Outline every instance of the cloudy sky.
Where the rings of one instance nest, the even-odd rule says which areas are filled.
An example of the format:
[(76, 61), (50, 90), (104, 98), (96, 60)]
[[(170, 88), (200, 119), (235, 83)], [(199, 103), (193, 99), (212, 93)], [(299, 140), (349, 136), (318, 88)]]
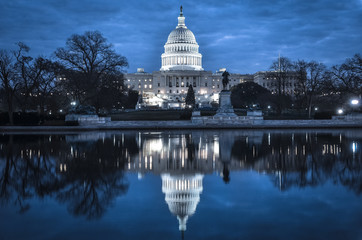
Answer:
[(129, 64), (128, 72), (135, 72), (137, 67), (143, 67), (148, 72), (159, 70), (161, 63), (161, 54), (169, 33), (176, 27), (179, 10), (179, 5), (183, 4), (186, 25), (195, 35), (203, 57), (203, 66), (205, 70), (215, 71), (225, 66), (230, 72), (249, 73), (268, 69), (279, 53), (293, 60), (316, 60), (329, 66), (341, 63), (347, 58), (362, 52), (362, 0), (210, 0), (206, 1), (152, 0), (39, 0), (0, 0), (0, 49), (13, 49), (16, 42), (22, 41), (31, 47), (31, 55), (51, 56), (56, 48), (64, 46), (66, 39), (75, 33), (81, 34), (89, 30), (98, 30), (113, 44), (117, 52), (127, 57)]

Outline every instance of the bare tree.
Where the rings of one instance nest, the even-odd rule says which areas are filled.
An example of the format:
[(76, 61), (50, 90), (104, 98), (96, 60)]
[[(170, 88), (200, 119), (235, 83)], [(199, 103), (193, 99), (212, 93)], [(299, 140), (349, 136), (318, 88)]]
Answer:
[(342, 93), (347, 93), (361, 97), (362, 93), (362, 59), (360, 54), (355, 54), (353, 58), (348, 58), (344, 63), (340, 65), (336, 65), (332, 67), (331, 72), (333, 83), (333, 87), (338, 89)]
[(290, 59), (286, 57), (280, 57), (275, 61), (273, 62), (270, 68), (272, 71), (267, 74), (267, 77), (270, 78), (275, 79), (276, 87), (277, 87), (276, 92), (278, 98), (277, 111), (280, 115), (282, 111), (285, 107), (286, 99), (287, 99), (286, 95), (286, 88), (290, 75), (293, 70), (293, 65)]
[(326, 76), (326, 66), (322, 63), (318, 63), (314, 61), (308, 62), (303, 61), (305, 60), (298, 60), (294, 65), (298, 80), (299, 88), (299, 95), (303, 100), (308, 110), (308, 117), (311, 118), (312, 108), (317, 96), (321, 91), (322, 84)]
[(42, 69), (38, 68), (35, 60), (31, 57), (26, 55), (30, 49), (28, 46), (21, 42), (16, 45), (18, 45), (18, 50), (14, 54), (16, 61), (15, 65), (17, 73), (19, 77), (19, 90), (15, 96), (23, 112), (28, 109), (29, 109), (31, 101), (28, 100), (33, 97), (33, 92), (37, 84), (37, 81), (41, 73)]
[[(33, 96), (34, 98), (34, 102), (39, 106), (40, 110), (40, 114), (43, 115), (45, 111), (45, 106), (49, 107), (50, 103), (56, 101), (51, 101), (58, 96), (59, 88), (57, 82), (57, 77), (61, 72), (61, 68), (58, 63), (53, 62), (47, 58), (38, 57), (35, 61), (35, 67), (39, 74), (37, 78), (37, 83), (35, 87)], [(59, 97), (56, 99), (59, 100)]]
[(97, 97), (103, 84), (103, 80), (106, 75), (121, 75), (122, 69), (128, 65), (126, 58), (116, 53), (111, 44), (107, 43), (107, 40), (97, 31), (86, 32), (82, 35), (74, 34), (68, 39), (64, 48), (59, 48), (55, 53), (56, 56), (64, 66), (67, 71), (65, 72), (67, 81), (66, 85), (66, 90), (78, 101), (82, 104), (86, 104), (95, 105), (94, 101)]
[(1, 86), (3, 89), (6, 96), (5, 97), (8, 109), (9, 121), (10, 125), (13, 125), (13, 118), (14, 104), (15, 94), (18, 89), (20, 85), (19, 82), (19, 78), (16, 72), (16, 61), (13, 55), (9, 52), (5, 50), (0, 50), (0, 74)]

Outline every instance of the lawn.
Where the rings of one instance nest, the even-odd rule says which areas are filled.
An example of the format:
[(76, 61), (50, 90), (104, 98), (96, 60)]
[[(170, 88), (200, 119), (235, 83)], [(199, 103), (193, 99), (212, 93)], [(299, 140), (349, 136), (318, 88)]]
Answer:
[(148, 110), (143, 111), (135, 111), (127, 112), (116, 114), (108, 115), (110, 116), (112, 121), (121, 121), (140, 120), (156, 121), (163, 120), (189, 120), (191, 117), (191, 112), (188, 112), (184, 110)]

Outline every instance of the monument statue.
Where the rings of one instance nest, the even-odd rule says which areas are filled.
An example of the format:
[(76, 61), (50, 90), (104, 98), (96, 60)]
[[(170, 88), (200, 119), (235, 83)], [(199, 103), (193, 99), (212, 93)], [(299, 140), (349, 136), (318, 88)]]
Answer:
[(223, 86), (223, 90), (227, 90), (227, 86), (229, 82), (229, 79), (228, 78), (230, 74), (226, 71), (224, 71), (222, 75), (223, 78), (222, 82)]

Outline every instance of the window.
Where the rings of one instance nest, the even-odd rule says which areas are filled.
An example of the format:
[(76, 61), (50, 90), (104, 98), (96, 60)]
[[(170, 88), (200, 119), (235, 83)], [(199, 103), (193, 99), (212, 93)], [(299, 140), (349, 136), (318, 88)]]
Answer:
[(160, 87), (160, 83), (158, 81), (158, 87)]
[(160, 90), (158, 90), (158, 93), (160, 93)]
[(181, 82), (181, 87), (184, 87), (184, 82)]
[(217, 88), (219, 88), (219, 85), (217, 85)]
[(147, 88), (147, 84), (146, 85), (145, 83), (144, 88)]
[(176, 87), (179, 87), (179, 82), (177, 80), (176, 85)]
[(205, 87), (207, 87), (207, 82), (205, 82)]
[(169, 93), (172, 93), (172, 90), (169, 90)]
[(189, 87), (189, 82), (187, 82), (186, 85), (186, 87)]
[(152, 84), (149, 84), (149, 88), (152, 88)]
[(194, 80), (193, 85), (193, 87), (196, 87), (196, 82)]

